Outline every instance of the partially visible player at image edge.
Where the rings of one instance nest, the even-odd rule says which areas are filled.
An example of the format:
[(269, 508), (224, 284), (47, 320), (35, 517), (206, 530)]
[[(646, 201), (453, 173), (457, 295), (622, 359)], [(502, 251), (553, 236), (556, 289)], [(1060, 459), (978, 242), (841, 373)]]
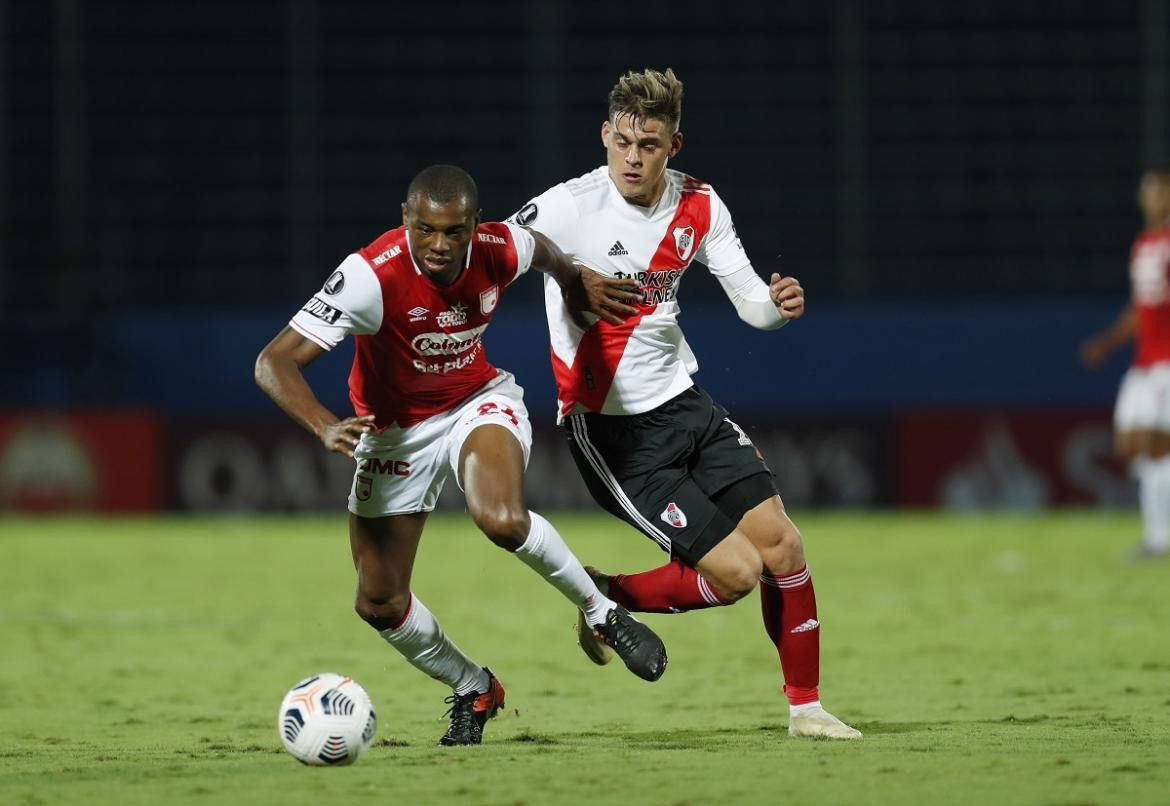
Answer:
[[(531, 429), (521, 389), (509, 373), (496, 369), (486, 360), (481, 339), (506, 287), (531, 267), (547, 274), (565, 295), (567, 307), (619, 321), (605, 306), (632, 294), (620, 284), (575, 265), (545, 237), (507, 223), (481, 223), (477, 187), (466, 171), (441, 164), (424, 169), (411, 182), (402, 208), (403, 224), (348, 257), (257, 358), (255, 381), (295, 420), (319, 437), (327, 449), (355, 457), (357, 465), (349, 500), (350, 546), (358, 578), (355, 611), (416, 668), (452, 687), (450, 725), (440, 745), (480, 744), (484, 724), (504, 703), (504, 690), (490, 670), (466, 656), (446, 635), (409, 585), (423, 527), (450, 472), (465, 494), (469, 515), (492, 542), (515, 555), (565, 596), (635, 674), (649, 681), (662, 676), (668, 658), (655, 633), (601, 593), (552, 525), (522, 502), (522, 478), (530, 451)], [(339, 418), (317, 401), (302, 370), (351, 333), (356, 343), (348, 390), (357, 416)]]
[[(767, 285), (757, 276), (736, 234), (730, 214), (711, 185), (666, 166), (682, 147), (681, 118), (682, 84), (670, 69), (626, 73), (609, 94), (608, 118), (600, 126), (608, 164), (550, 189), (517, 211), (513, 220), (545, 233), (568, 254), (613, 278), (635, 278), (644, 295), (637, 305), (619, 309), (629, 317), (617, 325), (594, 317), (582, 323), (566, 309), (554, 284), (546, 283), (546, 307), (559, 400), (558, 418), (567, 429), (571, 452), (594, 498), (609, 511), (644, 533), (673, 557), (666, 565), (643, 573), (608, 576), (590, 569), (609, 596), (633, 611), (674, 613), (730, 604), (750, 593), (760, 581), (765, 632), (778, 650), (789, 708), (790, 735), (854, 740), (862, 734), (823, 709), (819, 696), (819, 616), (801, 535), (787, 515), (767, 464), (744, 432), (691, 378), (698, 365), (679, 327), (677, 293), (683, 275), (696, 259), (715, 275), (743, 321), (759, 329), (775, 329), (804, 314), (804, 293), (797, 279), (773, 273)], [(587, 623), (578, 622), (579, 643), (593, 662), (606, 663), (611, 655)], [(771, 371), (783, 371), (779, 357)]]
[(1093, 369), (1101, 366), (1113, 351), (1135, 340), (1136, 349), (1131, 366), (1122, 380), (1114, 411), (1115, 442), (1118, 455), (1130, 464), (1138, 480), (1140, 513), (1143, 523), (1143, 541), (1131, 553), (1134, 560), (1165, 558), (1170, 555), (1170, 166), (1146, 171), (1139, 184), (1138, 203), (1145, 220), (1145, 229), (1135, 238), (1130, 257), (1131, 300), (1110, 327), (1086, 340), (1080, 349), (1083, 362)]

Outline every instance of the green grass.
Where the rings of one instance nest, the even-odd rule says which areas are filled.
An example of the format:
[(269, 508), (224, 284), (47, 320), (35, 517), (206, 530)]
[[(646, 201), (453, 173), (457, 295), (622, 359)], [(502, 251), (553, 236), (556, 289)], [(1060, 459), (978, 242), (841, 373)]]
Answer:
[[(636, 680), (618, 664), (594, 668), (574, 645), (567, 606), (524, 566), (488, 544), (463, 517), (433, 518), (420, 553), (413, 587), (468, 654), (493, 668), (508, 689), (508, 713), (491, 724), (480, 748), (438, 749), (446, 689), (412, 669), (351, 613), (352, 575), (343, 517), (268, 519), (0, 520), (0, 804), (320, 803), (934, 803), (1167, 803), (1170, 793), (1170, 563), (1131, 566), (1120, 558), (1139, 530), (1134, 517), (1076, 513), (1040, 518), (910, 515), (802, 516), (823, 627), (822, 695), (829, 708), (867, 733), (857, 744), (789, 740), (774, 651), (763, 634), (755, 595), (734, 607), (676, 616), (646, 616), (670, 648), (671, 668), (655, 685)], [(380, 719), (375, 748), (353, 768), (305, 769), (282, 751), (274, 722), (285, 689), (309, 673), (329, 670), (353, 675), (371, 693)], [(635, 570), (659, 563), (662, 555), (615, 520), (553, 515), (582, 558), (605, 569)]]

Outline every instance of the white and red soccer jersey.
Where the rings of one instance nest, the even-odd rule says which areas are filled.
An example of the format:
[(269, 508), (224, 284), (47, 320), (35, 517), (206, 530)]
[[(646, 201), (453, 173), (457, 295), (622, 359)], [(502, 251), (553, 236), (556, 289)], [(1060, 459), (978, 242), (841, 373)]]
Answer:
[(1144, 231), (1135, 241), (1131, 253), (1130, 272), (1133, 302), (1136, 318), (1136, 349), (1133, 366), (1144, 367), (1170, 361), (1170, 227)]
[(486, 359), (481, 338), (497, 306), (503, 288), (530, 267), (535, 245), (531, 233), (507, 223), (481, 223), (473, 236), (464, 271), (451, 286), (438, 286), (414, 264), (404, 226), (391, 230), (366, 247), (348, 256), (315, 295), (289, 323), (292, 328), (325, 349), (331, 349), (349, 333), (355, 336), (355, 356), (349, 378), (350, 397), (357, 415), (374, 414), (379, 429), (395, 424), (403, 428), (450, 409), (496, 379), (499, 373)]
[(610, 277), (636, 277), (645, 297), (637, 313), (616, 327), (589, 316), (590, 327), (582, 329), (567, 312), (558, 286), (545, 284), (546, 307), (559, 403), (558, 419), (583, 411), (622, 415), (646, 412), (689, 388), (698, 364), (678, 325), (677, 291), (683, 275), (695, 259), (719, 278), (751, 267), (726, 208), (710, 186), (675, 170), (667, 170), (665, 193), (654, 208), (644, 208), (625, 202), (603, 166), (579, 178), (554, 186), (520, 210), (513, 220), (544, 233), (574, 259)]

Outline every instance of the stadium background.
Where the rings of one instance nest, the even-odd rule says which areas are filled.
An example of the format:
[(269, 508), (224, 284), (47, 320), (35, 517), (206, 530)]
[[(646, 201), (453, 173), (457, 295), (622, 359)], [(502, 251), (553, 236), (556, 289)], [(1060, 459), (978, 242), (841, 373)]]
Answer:
[[(1076, 363), (1078, 341), (1109, 322), (1125, 301), (1127, 249), (1141, 222), (1133, 199), (1141, 167), (1170, 158), (1170, 15), (1161, 0), (954, 4), (926, 2), (729, 3), (631, 8), (549, 1), (445, 4), (442, 11), (357, 0), (162, 4), (57, 0), (0, 4), (0, 373), (0, 504), (6, 509), (339, 510), (351, 472), (348, 460), (327, 456), (252, 385), (254, 355), (349, 251), (396, 224), (404, 185), (426, 163), (454, 161), (477, 177), (487, 218), (502, 218), (549, 185), (601, 163), (597, 132), (614, 78), (628, 68), (673, 66), (685, 83), (684, 150), (673, 166), (712, 182), (728, 203), (758, 271), (795, 274), (808, 290), (807, 318), (780, 334), (758, 334), (740, 323), (710, 277), (697, 265), (682, 287), (683, 325), (701, 361), (699, 381), (727, 406), (769, 456), (790, 506), (1126, 507), (1134, 489), (1109, 456), (1109, 409), (1126, 356), (1091, 374)], [(553, 394), (537, 281), (512, 287), (486, 339), (490, 358), (520, 376), (538, 432), (529, 492), (538, 507), (588, 504), (552, 422)], [(342, 412), (349, 350), (341, 349), (310, 372), (322, 400)]]

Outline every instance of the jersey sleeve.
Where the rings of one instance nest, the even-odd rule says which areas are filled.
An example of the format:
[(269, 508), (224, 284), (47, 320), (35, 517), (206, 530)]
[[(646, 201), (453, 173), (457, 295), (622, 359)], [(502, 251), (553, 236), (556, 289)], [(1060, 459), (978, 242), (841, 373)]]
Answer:
[(527, 227), (543, 234), (559, 244), (559, 237), (579, 218), (578, 209), (572, 195), (564, 185), (560, 183), (530, 201), (508, 219), (507, 223)]
[(535, 249), (535, 239), (529, 231), (510, 222), (504, 222), (512, 240), (517, 258), (516, 272), (508, 282), (509, 284), (529, 270), (531, 266)]
[(329, 277), (320, 291), (311, 298), (289, 322), (290, 327), (324, 349), (331, 350), (349, 334), (366, 335), (377, 333), (382, 324), (383, 304), (381, 285), (373, 270), (361, 256), (355, 253), (348, 256)]
[(717, 277), (727, 276), (751, 265), (735, 229), (730, 213), (718, 195), (712, 188), (710, 196), (711, 225), (707, 234), (703, 239), (696, 255), (697, 260), (707, 266), (710, 272)]

